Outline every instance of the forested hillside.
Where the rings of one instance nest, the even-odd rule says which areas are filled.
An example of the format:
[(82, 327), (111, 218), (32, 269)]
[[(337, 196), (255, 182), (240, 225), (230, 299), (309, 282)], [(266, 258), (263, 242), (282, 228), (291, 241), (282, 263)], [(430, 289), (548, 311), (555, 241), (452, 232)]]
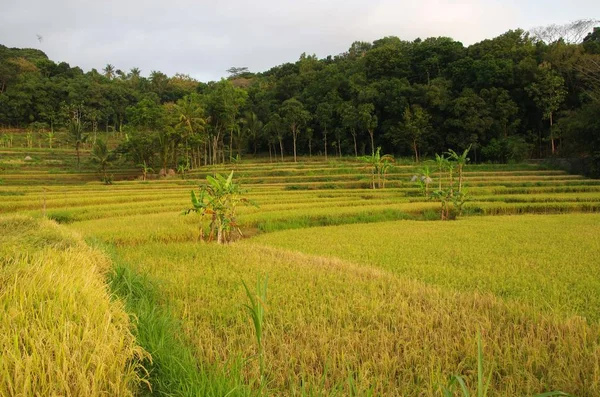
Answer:
[[(261, 73), (253, 73), (242, 67), (230, 68), (229, 78), (216, 82), (200, 83), (186, 74), (167, 75), (153, 70), (145, 78), (139, 68), (123, 71), (109, 64), (100, 72), (95, 69), (85, 72), (64, 62), (55, 63), (39, 50), (0, 47), (0, 126), (6, 129), (28, 129), (31, 133), (44, 134), (65, 130), (72, 139), (80, 131), (95, 137), (98, 131), (119, 133), (122, 143), (117, 152), (132, 162), (166, 168), (225, 162), (239, 154), (270, 153), (273, 157), (317, 154), (332, 156), (369, 154), (380, 145), (382, 152), (419, 159), (450, 148), (461, 149), (472, 146), (472, 160), (502, 162), (531, 158), (564, 157), (585, 159), (588, 173), (597, 175), (600, 167), (600, 27), (577, 38), (566, 35), (533, 35), (521, 30), (511, 30), (497, 37), (468, 46), (447, 37), (420, 39), (411, 42), (388, 36), (370, 43), (355, 41), (345, 53), (324, 58), (302, 54), (296, 62), (283, 64)], [(13, 145), (12, 139), (7, 132), (0, 134), (0, 147)]]

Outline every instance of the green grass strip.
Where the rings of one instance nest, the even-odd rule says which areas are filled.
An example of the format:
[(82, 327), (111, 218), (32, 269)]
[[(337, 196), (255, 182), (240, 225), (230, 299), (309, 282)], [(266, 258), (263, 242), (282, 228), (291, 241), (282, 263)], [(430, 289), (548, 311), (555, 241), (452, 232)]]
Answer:
[(152, 359), (143, 363), (148, 372), (149, 384), (140, 389), (140, 395), (181, 396), (246, 396), (251, 395), (250, 389), (244, 384), (241, 372), (243, 363), (241, 359), (221, 365), (199, 363), (179, 335), (184, 335), (180, 325), (173, 317), (167, 308), (159, 302), (160, 293), (157, 286), (148, 276), (136, 272), (131, 266), (120, 259), (114, 247), (95, 241), (87, 241), (102, 250), (112, 259), (113, 269), (107, 281), (113, 295), (124, 301), (127, 312), (131, 315), (136, 324), (135, 334), (138, 344), (151, 354)]

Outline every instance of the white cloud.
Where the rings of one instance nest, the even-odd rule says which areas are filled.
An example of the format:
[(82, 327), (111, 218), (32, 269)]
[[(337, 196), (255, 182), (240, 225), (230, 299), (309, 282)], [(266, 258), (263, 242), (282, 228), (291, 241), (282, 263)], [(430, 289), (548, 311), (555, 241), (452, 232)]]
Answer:
[[(302, 52), (314, 53), (321, 57), (338, 54), (348, 49), (354, 40), (372, 41), (387, 35), (394, 35), (406, 40), (436, 36), (448, 36), (468, 44), (492, 37), (514, 28), (566, 22), (573, 19), (588, 17), (597, 8), (591, 0), (572, 0), (567, 8), (557, 0), (520, 1), (516, 0), (445, 0), (400, 1), (386, 0), (267, 0), (250, 2), (239, 0), (52, 0), (19, 0), (2, 6), (0, 17), (0, 43), (10, 46), (40, 48), (56, 61), (65, 61), (88, 70), (94, 67), (100, 70), (108, 62), (124, 70), (139, 66), (145, 74), (153, 70), (160, 70), (170, 75), (180, 71), (204, 79), (219, 79), (229, 66), (247, 66), (253, 71), (261, 71), (282, 63), (295, 61)], [(44, 36), (43, 43), (37, 43), (36, 32)]]

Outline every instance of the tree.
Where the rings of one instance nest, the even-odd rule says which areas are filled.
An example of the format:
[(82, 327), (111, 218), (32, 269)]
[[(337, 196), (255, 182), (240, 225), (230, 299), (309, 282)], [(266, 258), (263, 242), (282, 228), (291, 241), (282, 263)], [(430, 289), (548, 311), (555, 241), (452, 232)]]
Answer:
[(404, 124), (403, 122), (404, 129), (410, 139), (415, 158), (415, 162), (419, 163), (419, 152), (418, 147), (423, 137), (430, 129), (430, 116), (420, 105), (414, 105), (411, 107), (406, 107), (404, 114)]
[(370, 137), (370, 140), (372, 152), (372, 156), (376, 155), (375, 154), (374, 139), (374, 132), (377, 127), (378, 123), (377, 117), (374, 113), (375, 108), (372, 103), (368, 103), (359, 105), (358, 109), (359, 117), (359, 122), (362, 128), (367, 131)]
[(532, 98), (541, 112), (543, 120), (549, 120), (550, 127), (551, 152), (554, 156), (556, 150), (553, 127), (553, 113), (558, 110), (565, 98), (567, 93), (564, 84), (564, 79), (559, 75), (550, 69), (550, 65), (542, 64), (539, 68), (534, 81), (526, 90)]
[(101, 139), (97, 139), (95, 143), (92, 148), (91, 157), (92, 162), (98, 165), (99, 169), (102, 174), (101, 180), (106, 184), (110, 184), (111, 183), (110, 179), (107, 174), (107, 168), (110, 164), (110, 160), (111, 154), (109, 150), (105, 141)]
[(189, 162), (189, 141), (197, 134), (204, 131), (204, 127), (206, 124), (206, 120), (204, 116), (204, 110), (200, 102), (199, 97), (195, 94), (190, 94), (179, 100), (174, 107), (179, 121), (176, 127), (183, 131), (183, 135), (185, 146), (185, 152), (186, 162)]
[(103, 70), (104, 74), (105, 77), (111, 80), (115, 77), (115, 67), (111, 64), (107, 64), (104, 68)]
[(324, 147), (325, 161), (328, 157), (327, 148), (327, 138), (328, 130), (334, 123), (333, 119), (334, 109), (333, 105), (328, 102), (323, 102), (318, 105), (316, 112), (316, 117), (317, 121), (321, 127), (324, 140)]
[(80, 169), (80, 149), (82, 144), (86, 142), (88, 135), (84, 132), (85, 124), (82, 120), (82, 113), (81, 109), (75, 108), (70, 110), (70, 118), (68, 126), (68, 137), (71, 143), (75, 145), (77, 156), (77, 168)]
[(230, 80), (222, 80), (214, 84), (213, 88), (207, 98), (207, 113), (210, 119), (212, 136), (212, 163), (216, 164), (218, 160), (219, 145), (224, 146), (223, 138), (228, 131), (230, 135), (230, 159), (232, 156), (233, 134), (238, 124), (238, 114), (240, 109), (245, 103), (247, 96), (247, 92), (242, 89), (234, 87)]
[(235, 78), (239, 77), (244, 74), (249, 73), (248, 67), (232, 67), (228, 69), (227, 70), (227, 71), (230, 75), (231, 78)]
[(263, 123), (254, 112), (246, 112), (242, 121), (245, 127), (244, 131), (250, 138), (252, 142), (253, 146), (253, 154), (256, 155), (257, 151), (258, 138), (263, 128)]
[(272, 143), (274, 147), (275, 140), (279, 143), (280, 149), (281, 161), (283, 161), (284, 151), (283, 142), (284, 128), (285, 130), (284, 122), (280, 115), (276, 113), (274, 113), (269, 120), (264, 129), (268, 135), (269, 145), (270, 148)]
[(359, 114), (356, 108), (352, 103), (348, 102), (343, 102), (340, 107), (339, 112), (341, 116), (341, 122), (344, 128), (348, 130), (351, 134), (353, 138), (354, 148), (355, 157), (358, 157), (357, 140), (357, 130), (360, 126)]
[(297, 152), (296, 147), (298, 132), (299, 134), (301, 128), (310, 120), (311, 116), (309, 112), (304, 109), (304, 105), (294, 97), (283, 102), (280, 111), (282, 117), (287, 126), (289, 127), (292, 134), (294, 157), (294, 162), (297, 162)]
[(531, 31), (533, 37), (549, 44), (562, 40), (567, 43), (574, 44), (580, 44), (588, 34), (594, 25), (595, 25), (600, 21), (593, 19), (581, 19), (569, 23), (560, 25), (554, 24), (533, 28)]

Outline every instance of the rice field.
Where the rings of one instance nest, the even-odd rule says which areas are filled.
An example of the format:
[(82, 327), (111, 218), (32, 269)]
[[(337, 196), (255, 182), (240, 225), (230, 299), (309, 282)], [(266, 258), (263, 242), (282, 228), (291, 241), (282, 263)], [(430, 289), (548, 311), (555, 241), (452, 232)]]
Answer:
[[(29, 242), (33, 232), (5, 226), (11, 249), (3, 249), (2, 299), (13, 317), (2, 325), (14, 334), (24, 325), (15, 319), (32, 315), (33, 306), (20, 305), (18, 296), (31, 296), (24, 275), (46, 286), (35, 274), (91, 273), (101, 285), (84, 284), (76, 291), (103, 291), (106, 304), (96, 309), (130, 314), (116, 325), (124, 347), (120, 356), (102, 358), (111, 365), (111, 374), (88, 373), (99, 384), (86, 395), (112, 394), (231, 395), (441, 395), (450, 375), (460, 374), (473, 394), (477, 387), (477, 335), (481, 333), (485, 374), (491, 374), (489, 396), (528, 395), (558, 390), (580, 396), (600, 395), (600, 216), (600, 181), (531, 164), (466, 166), (465, 178), (470, 198), (457, 221), (438, 222), (440, 204), (425, 197), (410, 179), (421, 167), (400, 162), (386, 175), (386, 189), (370, 189), (371, 174), (364, 164), (351, 160), (302, 159), (299, 163), (272, 163), (267, 160), (247, 161), (227, 167), (205, 167), (181, 176), (140, 181), (138, 169), (115, 169), (113, 185), (102, 185), (91, 165), (73, 172), (73, 152), (66, 149), (40, 151), (31, 163), (19, 160), (26, 152), (21, 148), (0, 154), (0, 216), (3, 222), (42, 222), (42, 229), (61, 234), (43, 243)], [(231, 170), (259, 207), (240, 207), (237, 220), (245, 238), (225, 246), (199, 242), (198, 216), (181, 214), (190, 204), (190, 191), (215, 172), (227, 173)], [(11, 344), (13, 336), (1, 339), (12, 360), (1, 359), (0, 389), (11, 395), (11, 390), (51, 390), (66, 395), (64, 382), (41, 379), (18, 358), (28, 340)], [(249, 302), (243, 282), (255, 293), (257, 280), (267, 281), (262, 343), (257, 345), (257, 331), (243, 305)], [(43, 367), (44, 356), (61, 357), (36, 346), (37, 362)], [(116, 391), (100, 383), (112, 376), (120, 377)], [(73, 352), (57, 334), (54, 349)], [(58, 263), (71, 263), (67, 268), (50, 268), (56, 255)], [(102, 318), (85, 319), (86, 327), (102, 323)], [(80, 316), (86, 309), (60, 304)], [(259, 350), (264, 348), (264, 369), (260, 366)], [(57, 243), (76, 240), (75, 248)], [(54, 287), (65, 295), (68, 289), (61, 284)], [(18, 256), (16, 251), (32, 253), (30, 257)], [(34, 264), (46, 257), (48, 266)], [(61, 225), (41, 220), (45, 216)], [(38, 338), (32, 329), (31, 342)]]

